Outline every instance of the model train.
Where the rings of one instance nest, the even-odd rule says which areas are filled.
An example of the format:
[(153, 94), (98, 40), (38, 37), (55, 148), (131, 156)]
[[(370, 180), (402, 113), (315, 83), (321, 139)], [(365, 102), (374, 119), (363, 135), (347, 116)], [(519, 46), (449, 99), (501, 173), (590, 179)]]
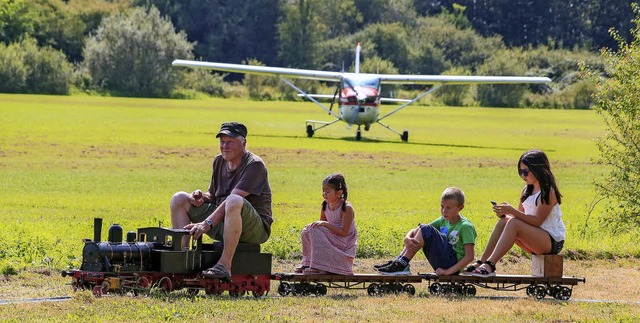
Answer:
[[(271, 273), (272, 254), (261, 252), (259, 245), (239, 244), (232, 263), (230, 282), (202, 276), (202, 270), (213, 266), (220, 258), (223, 246), (221, 242), (203, 243), (201, 237), (195, 241), (191, 239), (188, 230), (157, 227), (138, 228), (137, 232), (128, 231), (123, 242), (123, 228), (116, 223), (109, 228), (107, 242), (101, 242), (102, 219), (95, 218), (94, 223), (94, 239), (84, 239), (81, 268), (62, 272), (63, 277), (71, 276), (73, 290), (91, 290), (97, 297), (108, 293), (121, 294), (131, 293), (135, 295), (148, 292), (154, 288), (167, 292), (185, 289), (193, 295), (202, 291), (209, 295), (219, 295), (226, 291), (232, 296), (240, 296), (250, 292), (256, 297), (267, 295), (270, 289), (272, 280), (280, 281), (278, 292), (281, 296), (294, 295), (325, 295), (328, 288), (366, 289), (369, 295), (399, 294), (404, 292), (413, 296), (416, 290), (413, 284), (426, 281), (429, 285), (428, 289), (431, 294), (472, 296), (476, 294), (476, 286), (498, 290), (515, 290), (526, 289), (527, 295), (540, 299), (548, 295), (557, 299), (565, 300), (570, 298), (574, 286), (586, 279), (571, 277), (549, 277), (498, 275), (494, 277), (480, 277), (456, 275), (448, 276), (439, 276), (432, 274), (397, 276), (370, 274), (340, 275), (310, 275), (286, 273)], [(190, 241), (188, 246), (182, 246), (183, 238)]]

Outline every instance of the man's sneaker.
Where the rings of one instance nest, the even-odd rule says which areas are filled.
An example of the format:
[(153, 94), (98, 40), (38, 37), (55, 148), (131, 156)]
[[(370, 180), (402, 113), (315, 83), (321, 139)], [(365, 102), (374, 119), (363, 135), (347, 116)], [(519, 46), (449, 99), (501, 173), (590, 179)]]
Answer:
[(401, 264), (397, 261), (393, 261), (392, 263), (387, 266), (378, 268), (378, 272), (382, 274), (389, 275), (411, 275), (410, 266), (409, 264), (405, 266)]
[(388, 266), (394, 261), (389, 261), (383, 264), (381, 264), (375, 265), (373, 266), (375, 270), (378, 270), (379, 268)]

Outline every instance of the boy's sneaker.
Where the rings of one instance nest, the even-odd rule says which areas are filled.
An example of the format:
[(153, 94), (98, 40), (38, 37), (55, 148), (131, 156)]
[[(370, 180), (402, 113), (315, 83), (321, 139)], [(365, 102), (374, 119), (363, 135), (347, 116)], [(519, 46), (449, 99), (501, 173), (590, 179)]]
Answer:
[(409, 264), (405, 266), (401, 264), (397, 261), (393, 261), (392, 263), (387, 266), (378, 268), (378, 272), (382, 274), (389, 275), (411, 275), (410, 266)]
[(383, 264), (381, 264), (375, 265), (373, 266), (375, 270), (379, 270), (377, 269), (391, 265), (391, 263), (394, 261), (389, 261)]

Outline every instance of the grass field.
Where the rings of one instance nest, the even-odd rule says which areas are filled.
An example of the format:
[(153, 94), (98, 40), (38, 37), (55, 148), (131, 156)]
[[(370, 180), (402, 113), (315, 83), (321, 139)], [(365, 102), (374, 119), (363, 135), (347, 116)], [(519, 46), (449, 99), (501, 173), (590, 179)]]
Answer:
[[(600, 206), (589, 216), (589, 206), (595, 195), (592, 179), (605, 175), (606, 170), (591, 161), (599, 156), (593, 140), (605, 131), (595, 111), (471, 108), (410, 107), (385, 120), (395, 130), (409, 130), (409, 143), (403, 143), (398, 136), (375, 124), (358, 142), (354, 140), (355, 131), (343, 123), (318, 131), (313, 138), (306, 138), (304, 124), (307, 119), (330, 120), (326, 113), (310, 103), (265, 102), (213, 99), (193, 101), (75, 96), (69, 97), (0, 95), (0, 233), (0, 267), (5, 275), (26, 270), (55, 270), (79, 266), (83, 238), (92, 238), (92, 218), (102, 217), (106, 225), (119, 222), (126, 231), (159, 224), (170, 226), (168, 201), (175, 191), (207, 188), (210, 173), (211, 159), (218, 151), (215, 133), (223, 121), (238, 120), (249, 126), (248, 149), (264, 157), (267, 164), (273, 193), (274, 226), (271, 238), (263, 249), (292, 266), (300, 254), (299, 233), (303, 225), (319, 217), (321, 180), (328, 174), (341, 171), (346, 177), (359, 231), (358, 259), (378, 259), (395, 255), (401, 248), (401, 239), (408, 229), (439, 216), (439, 198), (444, 187), (455, 186), (462, 188), (468, 197), (464, 213), (475, 225), (479, 234), (476, 253), (481, 253), (494, 222), (489, 200), (516, 202), (523, 183), (516, 173), (516, 163), (521, 153), (530, 148), (543, 149), (548, 153), (563, 196), (563, 218), (569, 230), (564, 252), (589, 259), (639, 256), (638, 229), (616, 234), (603, 230), (598, 221)], [(356, 299), (338, 297), (325, 300), (337, 311), (342, 306), (364, 306)], [(174, 315), (176, 304), (162, 305), (147, 300), (143, 306), (156, 306), (167, 313), (165, 319), (188, 317)], [(225, 303), (215, 306), (228, 306), (230, 313), (237, 308), (271, 307), (270, 303)], [(282, 306), (309, 306), (305, 300), (286, 300)], [(602, 318), (620, 317), (615, 304)], [(557, 309), (538, 319), (565, 317), (554, 315)], [(289, 316), (274, 315), (273, 320), (292, 320)], [(581, 313), (584, 320), (591, 317), (588, 311), (599, 311), (593, 308)], [(229, 316), (225, 318), (252, 320), (251, 316)], [(484, 318), (501, 318), (501, 313), (492, 313)], [(404, 319), (397, 313), (386, 318)], [(367, 320), (359, 314), (350, 318)]]

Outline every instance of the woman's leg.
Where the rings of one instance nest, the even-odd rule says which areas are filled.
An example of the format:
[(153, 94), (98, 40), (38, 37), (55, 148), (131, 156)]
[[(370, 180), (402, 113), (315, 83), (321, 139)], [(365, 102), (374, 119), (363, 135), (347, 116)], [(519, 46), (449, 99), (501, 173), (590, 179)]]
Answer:
[(486, 261), (490, 257), (494, 250), (504, 230), (506, 224), (510, 216), (507, 216), (498, 220), (491, 234), (486, 246), (480, 259), (482, 261)]
[[(486, 260), (496, 263), (511, 249), (513, 245), (517, 243), (523, 250), (532, 252), (538, 254), (542, 254), (550, 252), (551, 248), (551, 242), (548, 233), (542, 229), (528, 224), (515, 218), (509, 218), (497, 242), (493, 251)], [(480, 266), (491, 273), (491, 268), (487, 265)]]

